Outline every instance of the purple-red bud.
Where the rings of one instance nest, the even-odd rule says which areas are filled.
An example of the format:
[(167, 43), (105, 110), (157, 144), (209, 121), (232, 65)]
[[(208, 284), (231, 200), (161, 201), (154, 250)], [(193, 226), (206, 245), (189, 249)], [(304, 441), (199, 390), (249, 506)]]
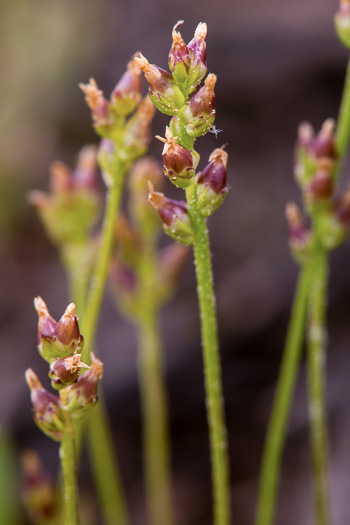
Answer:
[(154, 192), (153, 186), (149, 183), (149, 200), (159, 214), (163, 223), (164, 230), (175, 240), (184, 244), (193, 244), (193, 235), (189, 213), (187, 205), (185, 202), (166, 198), (163, 193)]
[(61, 391), (61, 400), (66, 409), (74, 419), (82, 418), (90, 406), (96, 404), (97, 400), (97, 395), (98, 381), (102, 378), (103, 372), (103, 363), (91, 353), (91, 357), (92, 363), (90, 368), (82, 375), (78, 378), (77, 382), (67, 387)]
[(227, 165), (228, 155), (221, 147), (213, 151), (209, 158), (209, 163), (202, 172), (198, 173), (196, 177), (198, 206), (204, 216), (209, 216), (222, 204), (227, 192), (227, 186), (226, 182), (227, 176)]
[[(321, 162), (320, 168), (313, 177), (310, 184), (306, 190), (306, 195), (310, 198), (312, 202), (317, 202), (327, 200), (329, 200), (333, 194), (334, 186), (332, 176), (330, 171), (325, 164), (323, 167)], [(322, 159), (327, 163), (328, 163), (328, 159)]]
[(149, 91), (150, 97), (155, 106), (162, 112), (168, 115), (175, 115), (185, 102), (185, 98), (181, 91), (176, 85), (173, 76), (168, 72), (154, 65), (150, 64), (146, 58), (140, 53), (135, 58), (135, 60), (144, 73), (149, 86)]
[(59, 441), (62, 437), (65, 424), (65, 421), (59, 398), (44, 389), (38, 378), (32, 369), (27, 369), (25, 373), (26, 381), (31, 392), (31, 399), (34, 410), (34, 420), (41, 430), (47, 435), (53, 439)]
[(187, 134), (193, 137), (198, 137), (208, 132), (213, 124), (215, 119), (215, 97), (214, 88), (218, 77), (211, 73), (206, 79), (204, 85), (192, 94), (183, 108), (179, 111), (179, 116), (185, 123), (185, 127)]
[(126, 116), (132, 113), (136, 108), (142, 97), (142, 92), (141, 71), (136, 61), (133, 59), (127, 64), (127, 70), (115, 87), (111, 95), (110, 108), (119, 116)]
[(333, 119), (327, 119), (323, 124), (319, 132), (316, 136), (314, 140), (311, 145), (311, 151), (316, 158), (327, 158), (333, 160), (337, 160), (337, 155), (335, 149), (335, 139), (334, 135), (335, 127), (335, 123)]
[(75, 314), (75, 307), (74, 303), (69, 304), (64, 314), (57, 324), (50, 314), (46, 305), (40, 296), (34, 299), (34, 305), (39, 317), (38, 326), (38, 350), (42, 357), (49, 363), (57, 358), (61, 358), (71, 356), (77, 351), (82, 348), (83, 342), (83, 338), (79, 330), (78, 319)]
[(151, 124), (155, 111), (154, 107), (148, 96), (142, 100), (134, 114), (129, 119), (126, 124), (123, 142), (123, 145), (119, 153), (120, 158), (127, 161), (131, 161), (135, 160), (146, 153), (151, 137)]
[(188, 81), (188, 92), (190, 93), (194, 91), (206, 74), (207, 70), (206, 49), (206, 45), (205, 40), (207, 33), (207, 24), (200, 22), (195, 31), (194, 37), (187, 46), (190, 52), (191, 59), (191, 63), (189, 68)]
[(52, 387), (58, 390), (62, 389), (66, 386), (76, 382), (79, 376), (81, 368), (89, 368), (89, 366), (81, 362), (81, 354), (76, 354), (70, 357), (58, 358), (50, 363), (50, 367), (49, 376), (52, 382)]
[(162, 151), (163, 158), (164, 174), (177, 186), (181, 188), (185, 188), (190, 185), (192, 179), (195, 174), (195, 170), (198, 164), (199, 158), (198, 153), (193, 150), (188, 150), (179, 144), (177, 143), (178, 137), (173, 137), (171, 129), (167, 126), (165, 135), (165, 139), (159, 136), (155, 137), (164, 143), (163, 153)]
[(181, 85), (187, 80), (189, 68), (191, 63), (191, 59), (190, 52), (180, 33), (176, 30), (179, 25), (183, 23), (183, 21), (178, 21), (174, 27), (172, 32), (172, 36), (173, 42), (169, 54), (168, 62), (170, 71), (171, 71), (176, 82)]
[(103, 96), (103, 92), (98, 87), (96, 81), (91, 77), (88, 84), (79, 83), (79, 86), (85, 95), (85, 100), (91, 111), (92, 120), (97, 133), (102, 136), (109, 136), (110, 133), (113, 126), (113, 119), (111, 118), (110, 105), (109, 101)]

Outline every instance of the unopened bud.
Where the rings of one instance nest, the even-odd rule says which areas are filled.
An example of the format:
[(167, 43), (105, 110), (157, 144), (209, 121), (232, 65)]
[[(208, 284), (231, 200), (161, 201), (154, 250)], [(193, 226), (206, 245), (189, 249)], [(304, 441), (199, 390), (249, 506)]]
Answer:
[(67, 387), (61, 391), (61, 400), (66, 409), (74, 419), (82, 418), (86, 413), (90, 406), (96, 404), (97, 400), (97, 393), (98, 381), (102, 378), (103, 372), (103, 363), (91, 353), (92, 364), (90, 368), (82, 375), (78, 378), (77, 382)]
[(286, 206), (286, 215), (289, 231), (289, 243), (292, 254), (298, 263), (303, 263), (309, 258), (310, 248), (312, 242), (311, 233), (309, 229), (306, 225), (303, 217), (297, 205), (293, 203), (288, 203)]
[(179, 111), (179, 116), (185, 123), (185, 129), (188, 135), (192, 137), (198, 137), (208, 132), (213, 124), (215, 119), (215, 96), (214, 89), (217, 78), (214, 74), (210, 74), (206, 79), (204, 85), (191, 95), (184, 107)]
[(39, 457), (33, 450), (28, 450), (21, 454), (22, 478), (22, 498), (27, 512), (30, 518), (33, 523), (48, 523), (57, 513), (55, 488), (53, 480), (46, 470), (44, 469)]
[(334, 22), (337, 35), (340, 40), (346, 48), (350, 49), (350, 0), (340, 0), (340, 4), (339, 9), (335, 16)]
[(335, 123), (333, 119), (327, 119), (323, 124), (319, 132), (312, 143), (311, 148), (312, 152), (317, 159), (324, 158), (336, 160), (337, 156), (335, 149), (335, 140), (334, 135), (335, 127)]
[(102, 137), (110, 135), (113, 125), (113, 119), (111, 118), (110, 105), (109, 101), (103, 96), (103, 92), (98, 87), (96, 81), (91, 77), (88, 84), (80, 83), (79, 86), (85, 95), (85, 100), (90, 109), (94, 127), (97, 133)]
[(134, 114), (129, 119), (126, 125), (122, 148), (119, 152), (119, 155), (123, 160), (132, 161), (144, 155), (147, 151), (148, 146), (151, 139), (151, 124), (155, 111), (155, 109), (149, 97), (145, 97), (140, 104)]
[(76, 382), (79, 376), (81, 368), (89, 368), (89, 366), (85, 364), (80, 361), (81, 354), (76, 354), (70, 357), (58, 358), (51, 362), (50, 367), (49, 376), (52, 382), (52, 387), (58, 390), (62, 389), (66, 386)]
[(175, 115), (185, 102), (184, 96), (179, 88), (175, 84), (173, 76), (166, 71), (154, 65), (150, 64), (146, 58), (141, 53), (134, 58), (144, 73), (149, 86), (149, 95), (154, 105), (162, 112), (168, 115)]
[(188, 208), (186, 203), (166, 198), (162, 193), (156, 192), (155, 193), (151, 184), (149, 186), (149, 200), (158, 212), (161, 218), (165, 232), (175, 240), (183, 244), (190, 245), (193, 243), (193, 233)]
[(181, 35), (181, 33), (176, 30), (178, 26), (184, 22), (179, 20), (174, 27), (172, 33), (172, 37), (173, 41), (172, 46), (170, 50), (168, 60), (169, 68), (173, 75), (175, 81), (180, 85), (184, 84), (187, 80), (189, 68), (191, 63), (191, 58), (189, 50)]
[(32, 369), (28, 369), (25, 373), (26, 381), (31, 392), (31, 399), (34, 410), (34, 420), (40, 429), (47, 435), (53, 439), (59, 441), (62, 437), (65, 425), (65, 421), (59, 398), (44, 389), (38, 378)]
[(195, 170), (199, 161), (199, 156), (197, 152), (193, 150), (188, 150), (179, 144), (177, 143), (178, 137), (174, 137), (171, 130), (168, 126), (166, 129), (165, 139), (159, 136), (155, 137), (164, 142), (164, 147), (162, 152), (163, 158), (164, 173), (177, 187), (184, 188), (189, 186), (195, 174)]
[(97, 147), (94, 145), (86, 145), (79, 151), (77, 163), (75, 170), (73, 172), (73, 179), (75, 188), (84, 188), (93, 192), (97, 192), (98, 190), (97, 179), (98, 181), (97, 158)]
[(191, 63), (189, 68), (188, 79), (188, 93), (192, 93), (196, 88), (206, 74), (207, 70), (206, 51), (206, 45), (205, 40), (207, 33), (207, 25), (204, 23), (199, 23), (197, 27), (195, 32), (194, 37), (188, 45), (188, 50), (189, 48), (191, 59)]
[(334, 189), (334, 185), (331, 170), (332, 165), (329, 160), (325, 158), (326, 159), (321, 159), (318, 163), (319, 168), (313, 177), (309, 185), (305, 190), (305, 194), (307, 199), (312, 203), (324, 202), (332, 197)]
[(75, 306), (73, 302), (67, 307), (64, 314), (54, 327), (55, 320), (50, 315), (46, 305), (40, 296), (34, 299), (34, 305), (39, 317), (38, 326), (38, 348), (39, 352), (44, 359), (49, 362), (58, 358), (68, 357), (72, 355), (82, 348), (83, 344), (83, 337), (80, 333), (79, 329), (78, 320), (75, 314)]
[(209, 158), (209, 163), (203, 171), (197, 174), (196, 178), (197, 186), (197, 199), (198, 207), (203, 215), (207, 217), (211, 215), (222, 203), (228, 191), (226, 183), (227, 173), (227, 163), (228, 155), (221, 147), (213, 151)]
[(112, 92), (110, 106), (112, 111), (118, 116), (126, 116), (130, 114), (135, 110), (141, 99), (142, 95), (141, 70), (135, 60), (133, 59), (127, 64), (127, 70), (122, 77)]

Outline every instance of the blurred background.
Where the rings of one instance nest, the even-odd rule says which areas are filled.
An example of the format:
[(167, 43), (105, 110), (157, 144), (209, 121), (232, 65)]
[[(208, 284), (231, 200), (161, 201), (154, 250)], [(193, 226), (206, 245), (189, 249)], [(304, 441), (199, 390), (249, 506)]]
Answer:
[[(132, 54), (139, 50), (152, 62), (166, 69), (172, 26), (180, 19), (186, 20), (180, 31), (188, 42), (200, 20), (208, 23), (208, 71), (218, 74), (216, 126), (223, 131), (216, 137), (212, 133), (197, 142), (202, 168), (212, 150), (228, 142), (230, 193), (221, 209), (209, 220), (215, 277), (232, 480), (232, 509), (235, 525), (252, 524), (257, 492), (257, 480), (263, 443), (277, 376), (298, 269), (289, 254), (283, 208), (289, 199), (301, 200), (293, 178), (293, 153), (297, 127), (301, 120), (309, 120), (317, 129), (328, 116), (336, 119), (348, 55), (334, 34), (333, 17), (338, 3), (325, 0), (265, 0), (219, 0), (213, 1), (127, 0), (51, 0), (2, 0), (0, 7), (0, 97), (2, 101), (0, 123), (0, 352), (0, 423), (2, 436), (8, 436), (16, 466), (20, 451), (30, 447), (39, 451), (48, 470), (55, 476), (57, 468), (57, 444), (44, 437), (32, 421), (29, 393), (24, 381), (24, 370), (30, 366), (44, 379), (48, 371), (36, 351), (36, 316), (32, 298), (41, 294), (55, 319), (60, 317), (68, 301), (65, 275), (34, 211), (27, 202), (28, 190), (48, 188), (48, 164), (56, 158), (74, 167), (78, 151), (84, 144), (99, 142), (91, 127), (89, 112), (77, 84), (93, 76), (107, 95), (114, 88)], [(211, 495), (209, 454), (194, 270), (189, 262), (175, 299), (162, 313), (172, 444), (173, 491), (179, 525), (211, 524)], [(136, 365), (136, 338), (132, 327), (117, 314), (107, 292), (96, 346), (105, 364), (104, 386), (129, 506), (134, 525), (146, 524), (142, 477), (140, 405)], [(332, 255), (329, 306), (329, 346), (327, 376), (331, 455), (331, 481), (333, 525), (349, 523), (350, 459), (350, 328), (348, 320), (350, 313), (350, 248), (347, 244)], [(312, 517), (305, 378), (302, 367), (297, 386), (284, 458), (276, 524), (281, 525), (311, 525)], [(82, 498), (93, 497), (90, 475), (85, 460), (81, 475)], [(153, 133), (163, 135), (168, 118), (157, 113), (153, 127)], [(150, 152), (160, 159), (162, 146), (154, 140)], [(180, 198), (169, 182), (165, 193)], [(92, 508), (92, 524), (100, 523)], [(349, 180), (349, 172), (345, 166), (344, 179)], [(27, 522), (19, 516), (18, 525)]]

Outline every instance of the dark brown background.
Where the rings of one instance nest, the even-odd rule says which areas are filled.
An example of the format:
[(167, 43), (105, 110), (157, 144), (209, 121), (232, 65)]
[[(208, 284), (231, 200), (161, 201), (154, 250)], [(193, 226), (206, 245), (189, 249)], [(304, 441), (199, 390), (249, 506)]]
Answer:
[[(122, 73), (131, 55), (139, 49), (152, 62), (165, 68), (171, 40), (171, 28), (178, 19), (186, 20), (180, 31), (188, 42), (199, 20), (208, 22), (208, 71), (218, 74), (216, 126), (222, 130), (217, 139), (211, 134), (197, 142), (203, 165), (213, 149), (228, 141), (230, 192), (223, 207), (209, 220), (215, 274), (232, 479), (232, 503), (234, 523), (244, 525), (252, 524), (257, 487), (257, 477), (267, 418), (270, 408), (298, 269), (289, 255), (283, 209), (287, 200), (300, 198), (292, 177), (293, 149), (298, 122), (308, 119), (318, 128), (324, 119), (337, 116), (347, 55), (333, 33), (333, 16), (337, 2), (293, 0), (185, 1), (92, 0), (30, 1), (3, 0), (0, 9), (0, 95), (1, 103), (0, 182), (0, 351), (0, 425), (11, 433), (18, 450), (31, 445), (40, 451), (50, 472), (56, 473), (58, 446), (41, 435), (32, 421), (29, 397), (23, 374), (30, 365), (44, 378), (47, 370), (35, 351), (36, 315), (32, 305), (33, 296), (42, 295), (56, 319), (67, 304), (66, 282), (54, 248), (50, 245), (34, 212), (25, 201), (30, 188), (46, 188), (49, 161), (59, 158), (73, 167), (78, 149), (86, 143), (98, 141), (91, 128), (89, 114), (77, 85), (92, 75), (108, 94)], [(194, 272), (189, 263), (176, 299), (162, 313), (171, 422), (174, 494), (179, 524), (191, 525), (211, 523), (209, 458)], [(98, 349), (105, 363), (104, 386), (134, 525), (146, 524), (142, 485), (140, 406), (136, 372), (136, 341), (132, 327), (117, 315), (107, 295), (98, 340)], [(350, 251), (348, 244), (332, 255), (329, 312), (328, 404), (331, 436), (331, 479), (333, 524), (340, 525), (349, 522), (350, 459), (349, 380), (350, 365), (349, 342)], [(297, 388), (284, 461), (277, 525), (312, 524), (312, 517), (304, 369)], [(158, 114), (153, 125), (154, 134), (162, 134), (167, 118)], [(82, 468), (83, 497), (90, 492), (88, 468)], [(159, 158), (161, 145), (154, 142), (150, 151)]]

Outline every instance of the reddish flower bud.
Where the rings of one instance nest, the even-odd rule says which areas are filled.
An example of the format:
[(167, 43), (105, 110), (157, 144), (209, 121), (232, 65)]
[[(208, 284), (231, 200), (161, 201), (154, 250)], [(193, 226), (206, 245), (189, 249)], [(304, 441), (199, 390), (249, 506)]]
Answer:
[(189, 68), (188, 81), (188, 92), (192, 93), (204, 77), (207, 71), (206, 50), (206, 45), (205, 40), (207, 33), (207, 25), (204, 23), (199, 23), (195, 31), (194, 37), (188, 45), (191, 57), (191, 64)]
[(198, 137), (207, 133), (213, 124), (215, 119), (215, 96), (214, 89), (217, 78), (214, 74), (210, 74), (206, 79), (204, 85), (191, 95), (185, 106), (179, 111), (179, 117), (184, 120), (186, 132), (193, 137)]
[(311, 144), (310, 148), (311, 152), (317, 159), (322, 158), (327, 158), (333, 160), (337, 160), (337, 155), (335, 149), (335, 139), (334, 135), (335, 127), (335, 123), (333, 119), (327, 119), (323, 124), (319, 132)]
[(52, 477), (44, 469), (38, 455), (33, 450), (28, 450), (21, 454), (22, 478), (22, 498), (27, 512), (30, 518), (33, 523), (47, 523), (57, 514), (55, 486)]
[(167, 234), (175, 240), (184, 244), (189, 245), (193, 243), (193, 235), (190, 218), (187, 205), (185, 202), (172, 200), (165, 197), (164, 194), (154, 191), (152, 184), (149, 184), (149, 199), (152, 204), (159, 214), (163, 223), (163, 227)]
[(72, 417), (76, 419), (83, 417), (86, 413), (90, 406), (96, 404), (97, 400), (97, 393), (98, 381), (102, 378), (103, 372), (103, 363), (91, 353), (92, 366), (85, 373), (78, 378), (77, 382), (67, 387), (61, 391), (61, 399), (63, 404)]
[(334, 186), (328, 159), (322, 159), (319, 163), (319, 169), (316, 173), (312, 179), (310, 184), (306, 190), (306, 194), (307, 198), (314, 202), (329, 200), (333, 194)]
[(203, 171), (197, 174), (196, 180), (197, 184), (197, 190), (198, 206), (204, 216), (210, 216), (222, 203), (227, 193), (226, 179), (227, 175), (227, 163), (228, 155), (221, 147), (213, 151), (209, 158), (209, 163)]
[(39, 316), (38, 327), (38, 350), (42, 357), (49, 363), (57, 358), (72, 356), (75, 352), (82, 348), (83, 342), (83, 337), (80, 333), (77, 318), (74, 314), (75, 308), (74, 302), (70, 304), (57, 324), (49, 313), (46, 305), (40, 296), (34, 299), (34, 305)]
[(335, 27), (338, 37), (343, 44), (346, 48), (350, 49), (350, 0), (340, 0), (340, 4), (339, 9), (335, 16), (334, 23), (335, 23)]
[(175, 84), (173, 76), (168, 72), (149, 63), (147, 59), (140, 53), (134, 58), (144, 73), (149, 86), (149, 91), (150, 97), (154, 105), (162, 112), (168, 115), (175, 115), (185, 102), (184, 96), (179, 88)]
[(146, 153), (151, 137), (151, 124), (155, 111), (155, 109), (149, 97), (145, 97), (138, 107), (136, 112), (130, 118), (127, 122), (124, 135), (123, 145), (119, 153), (120, 158), (127, 161), (131, 161), (135, 160)]
[(289, 231), (289, 243), (291, 250), (291, 252), (294, 257), (299, 263), (303, 263), (308, 258), (312, 241), (310, 229), (306, 225), (302, 215), (297, 205), (293, 203), (288, 203), (286, 206), (286, 215)]
[(81, 368), (89, 368), (89, 366), (85, 364), (80, 361), (81, 354), (76, 354), (70, 357), (58, 358), (50, 363), (50, 367), (49, 376), (52, 382), (52, 387), (58, 390), (62, 389), (66, 386), (76, 382), (79, 376)]
[(199, 156), (197, 152), (193, 150), (188, 150), (179, 144), (177, 143), (178, 137), (174, 137), (170, 128), (166, 127), (165, 139), (159, 136), (155, 136), (161, 141), (164, 142), (164, 146), (162, 154), (163, 158), (164, 173), (177, 187), (184, 188), (188, 187), (191, 183), (192, 178), (195, 174), (195, 170), (199, 161)]
[(34, 410), (34, 420), (41, 430), (47, 435), (53, 439), (59, 441), (62, 437), (65, 424), (65, 421), (59, 398), (44, 389), (38, 378), (32, 369), (28, 369), (25, 373), (26, 381), (31, 392), (31, 399)]
[(99, 90), (96, 81), (91, 77), (88, 84), (79, 83), (79, 86), (85, 95), (85, 100), (90, 109), (94, 127), (97, 133), (101, 136), (109, 136), (113, 127), (113, 121), (110, 110), (110, 104), (108, 100), (104, 98), (103, 91)]
[(186, 44), (182, 38), (181, 33), (176, 30), (179, 25), (183, 23), (183, 21), (178, 21), (174, 27), (172, 33), (172, 37), (173, 41), (171, 49), (170, 49), (168, 62), (170, 71), (172, 72), (174, 79), (179, 85), (184, 84), (187, 80), (189, 68), (191, 63), (191, 59), (190, 52)]
[(112, 92), (110, 106), (117, 116), (126, 116), (132, 113), (136, 108), (142, 98), (142, 94), (141, 71), (136, 61), (133, 59), (127, 64), (127, 70), (122, 77)]

